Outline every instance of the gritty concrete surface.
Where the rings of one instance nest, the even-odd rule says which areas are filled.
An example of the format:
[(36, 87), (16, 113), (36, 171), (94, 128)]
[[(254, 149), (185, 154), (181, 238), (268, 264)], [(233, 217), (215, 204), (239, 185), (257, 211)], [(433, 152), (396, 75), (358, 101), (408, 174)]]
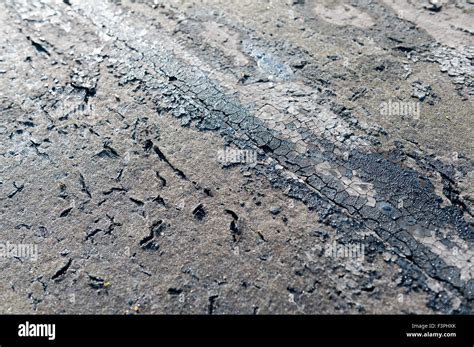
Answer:
[(361, 0), (351, 1), (273, 1), (184, 0), (154, 1), (4, 0), (0, 2), (0, 271), (0, 313), (209, 314), (306, 314), (423, 313), (472, 314), (474, 298), (473, 182), (474, 4), (468, 0), (424, 1)]

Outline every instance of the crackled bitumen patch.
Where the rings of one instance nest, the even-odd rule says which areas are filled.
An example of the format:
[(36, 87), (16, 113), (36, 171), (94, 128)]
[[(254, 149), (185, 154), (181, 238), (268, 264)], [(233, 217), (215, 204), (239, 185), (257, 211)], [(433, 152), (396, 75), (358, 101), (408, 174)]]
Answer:
[[(168, 210), (183, 210), (181, 202), (172, 207), (162, 196), (142, 196), (140, 192), (134, 193), (131, 182), (137, 180), (147, 186), (170, 186), (169, 179), (160, 172), (166, 169), (181, 186), (196, 187), (197, 183), (175, 161), (180, 156), (161, 150), (157, 119), (171, 115), (179, 119), (182, 126), (220, 133), (226, 146), (258, 151), (258, 163), (250, 166), (251, 171), (288, 195), (304, 202), (321, 223), (337, 231), (339, 243), (364, 243), (369, 261), (376, 262), (384, 257), (402, 272), (400, 284), (409, 294), (424, 293), (427, 306), (434, 311), (466, 313), (472, 311), (473, 285), (471, 204), (457, 192), (454, 172), (468, 174), (471, 163), (465, 168), (456, 168), (425, 156), (416, 157), (399, 149), (384, 150), (378, 139), (387, 134), (378, 127), (359, 120), (360, 116), (344, 106), (330, 77), (341, 73), (328, 68), (316, 79), (318, 60), (301, 48), (275, 45), (243, 25), (226, 23), (225, 19), (209, 18), (192, 7), (187, 14), (194, 18), (184, 19), (172, 5), (162, 27), (163, 12), (149, 13), (149, 4), (136, 5), (133, 14), (127, 6), (110, 3), (81, 2), (70, 6), (53, 3), (34, 6), (7, 5), (11, 17), (21, 19), (18, 48), (34, 50), (37, 55), (20, 63), (7, 77), (19, 88), (15, 75), (32, 64), (39, 72), (53, 68), (55, 76), (69, 76), (66, 80), (32, 86), (28, 101), (11, 94), (11, 104), (3, 103), (11, 118), (23, 119), (26, 111), (48, 120), (41, 125), (56, 143), (65, 143), (65, 150), (72, 147), (66, 135), (71, 131), (83, 133), (82, 139), (72, 145), (78, 150), (92, 144), (96, 149), (89, 159), (101, 163), (101, 171), (75, 174), (82, 195), (97, 200), (106, 215), (96, 219), (81, 238), (93, 244), (97, 237), (112, 237), (125, 223), (108, 212), (116, 204), (123, 204), (109, 197), (127, 195), (134, 212), (144, 217), (148, 202), (167, 208), (168, 220), (156, 216), (137, 228), (144, 230), (137, 245), (144, 251), (163, 254), (160, 238), (173, 228), (174, 214)], [(32, 139), (31, 120), (24, 120), (22, 129), (11, 130), (10, 137), (14, 150), (8, 154), (21, 160), (31, 152), (45, 165), (76, 154), (51, 146), (49, 140)], [(413, 41), (421, 39), (428, 44), (419, 51), (425, 56), (433, 54), (444, 68), (446, 61), (431, 38), (397, 17), (382, 5), (364, 6), (375, 20), (374, 39), (380, 46), (390, 47), (395, 40), (383, 39), (382, 20), (397, 22)], [(161, 164), (150, 177), (150, 170), (142, 171), (139, 167), (126, 173), (122, 168), (141, 150)], [(226, 228), (235, 252), (242, 237), (245, 227), (234, 211)], [(309, 292), (289, 285), (287, 289), (298, 310), (313, 309), (304, 297)], [(74, 218), (76, 209), (92, 212), (86, 201), (77, 207), (73, 198), (72, 206), (58, 207), (58, 219)], [(190, 216), (198, 223), (208, 219), (208, 206), (200, 201), (193, 206)], [(209, 289), (207, 297), (207, 313), (215, 313), (222, 295)], [(131, 132), (132, 150), (124, 143), (116, 143), (105, 134)], [(465, 62), (460, 65), (450, 65), (469, 87), (471, 73)], [(60, 264), (53, 277), (67, 277), (67, 272), (78, 271), (81, 264), (69, 261), (66, 272)], [(427, 175), (432, 172), (440, 173), (443, 184), (443, 199)], [(9, 198), (19, 195), (25, 185), (13, 181)], [(220, 30), (216, 37), (201, 37), (198, 27), (211, 31)], [(417, 170), (404, 164), (409, 154), (418, 163)], [(102, 187), (98, 186), (99, 176), (106, 173), (112, 178)], [(173, 288), (170, 295), (179, 297), (181, 289)], [(17, 52), (12, 49), (5, 59), (12, 60)], [(133, 102), (122, 100), (123, 95), (133, 95)], [(332, 23), (339, 30), (345, 30), (344, 23)], [(67, 196), (67, 187), (60, 186), (61, 195)], [(228, 313), (233, 305), (221, 303)], [(34, 22), (48, 13), (51, 18)], [(425, 310), (415, 303), (414, 312)], [(152, 272), (142, 264), (143, 274)], [(307, 277), (316, 278), (314, 268)], [(106, 95), (116, 88), (121, 93)], [(283, 305), (274, 312), (286, 312)], [(124, 122), (132, 118), (136, 119), (134, 123)]]

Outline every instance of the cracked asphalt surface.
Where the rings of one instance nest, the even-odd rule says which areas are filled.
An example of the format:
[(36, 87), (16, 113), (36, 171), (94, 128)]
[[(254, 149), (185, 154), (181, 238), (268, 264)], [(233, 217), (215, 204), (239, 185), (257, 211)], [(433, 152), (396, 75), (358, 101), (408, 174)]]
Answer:
[[(474, 300), (473, 185), (474, 5), (469, 1), (239, 1), (104, 1), (4, 0), (0, 2), (0, 240), (4, 243), (38, 245), (38, 261), (20, 257), (0, 257), (0, 313), (212, 314), (339, 313), (427, 313), (472, 314)], [(381, 103), (401, 105), (417, 102), (419, 113), (382, 112)], [(255, 160), (222, 161), (222, 152), (255, 154)], [(359, 258), (326, 251), (332, 247), (363, 250)]]

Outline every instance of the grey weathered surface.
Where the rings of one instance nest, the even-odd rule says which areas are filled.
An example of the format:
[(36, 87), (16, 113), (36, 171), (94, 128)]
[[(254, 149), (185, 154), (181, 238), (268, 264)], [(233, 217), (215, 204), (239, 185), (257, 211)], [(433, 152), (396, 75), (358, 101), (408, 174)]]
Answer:
[[(456, 6), (445, 3), (439, 12), (428, 5), (386, 1), (327, 2), (323, 1), (172, 1), (168, 2), (31, 1), (1, 1), (0, 6), (0, 120), (0, 160), (1, 242), (36, 244), (39, 250), (39, 259), (1, 258), (1, 313), (436, 313), (472, 313), (474, 296), (472, 102), (474, 91), (472, 21), (474, 6), (459, 0)], [(259, 152), (257, 163), (222, 165), (217, 155), (225, 147)], [(420, 117), (382, 114), (380, 104), (388, 101), (421, 102)], [(334, 245), (364, 245), (364, 259), (327, 255), (325, 250)], [(440, 25), (431, 24), (434, 15)]]

